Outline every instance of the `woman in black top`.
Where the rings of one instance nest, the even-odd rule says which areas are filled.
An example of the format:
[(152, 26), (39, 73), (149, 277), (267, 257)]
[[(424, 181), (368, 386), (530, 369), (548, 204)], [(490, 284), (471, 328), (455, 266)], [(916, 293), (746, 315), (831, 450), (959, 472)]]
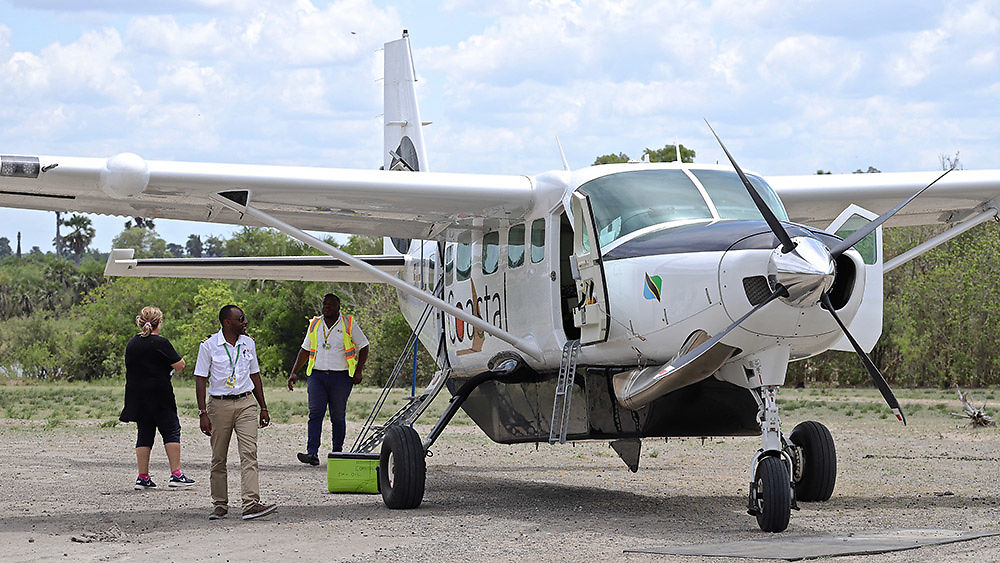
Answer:
[(126, 376), (124, 407), (119, 418), (124, 422), (136, 421), (137, 425), (136, 458), (139, 472), (134, 489), (139, 490), (156, 487), (149, 474), (149, 461), (156, 430), (159, 429), (171, 469), (170, 487), (190, 486), (195, 482), (180, 471), (180, 426), (171, 381), (172, 370), (182, 371), (186, 364), (166, 338), (159, 336), (162, 325), (162, 313), (157, 307), (143, 307), (135, 322), (143, 332), (132, 337), (126, 346), (125, 354)]

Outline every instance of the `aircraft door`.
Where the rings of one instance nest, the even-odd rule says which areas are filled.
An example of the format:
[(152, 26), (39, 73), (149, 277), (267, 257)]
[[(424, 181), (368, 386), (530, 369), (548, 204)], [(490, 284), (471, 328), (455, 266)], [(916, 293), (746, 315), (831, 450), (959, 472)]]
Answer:
[(573, 219), (574, 254), (571, 258), (571, 266), (576, 284), (577, 300), (573, 309), (574, 325), (580, 328), (580, 340), (583, 345), (605, 341), (608, 335), (609, 311), (602, 259), (589, 199), (585, 194), (574, 191), (571, 204)]
[[(878, 227), (875, 231), (857, 243), (853, 248), (861, 254), (865, 265), (865, 284), (862, 304), (848, 328), (857, 341), (866, 352), (870, 352), (882, 333), (883, 297), (883, 239), (882, 227)], [(844, 238), (848, 236), (877, 218), (876, 214), (852, 204), (841, 213), (826, 230)], [(845, 335), (831, 349), (843, 351), (855, 351)]]

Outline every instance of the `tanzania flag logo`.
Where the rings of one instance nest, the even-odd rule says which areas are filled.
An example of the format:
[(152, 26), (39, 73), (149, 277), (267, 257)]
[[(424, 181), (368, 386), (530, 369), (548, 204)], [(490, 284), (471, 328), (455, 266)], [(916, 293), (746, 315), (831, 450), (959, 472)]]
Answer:
[(645, 298), (649, 300), (655, 300), (660, 301), (661, 297), (662, 280), (660, 276), (650, 276), (647, 272), (645, 275), (645, 284), (643, 293)]

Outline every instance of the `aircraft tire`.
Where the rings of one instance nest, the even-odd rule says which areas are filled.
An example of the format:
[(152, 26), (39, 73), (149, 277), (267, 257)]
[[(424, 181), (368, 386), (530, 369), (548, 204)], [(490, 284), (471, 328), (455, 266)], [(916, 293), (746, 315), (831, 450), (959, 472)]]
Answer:
[(757, 505), (757, 511), (756, 518), (761, 531), (775, 533), (784, 531), (789, 523), (791, 507), (791, 488), (787, 467), (780, 457), (773, 456), (761, 458), (756, 471), (755, 482)]
[(382, 497), (386, 506), (391, 509), (408, 509), (417, 508), (421, 503), (424, 492), (426, 474), (425, 453), (417, 432), (408, 426), (392, 426), (386, 433), (381, 450), (378, 474)]
[(835, 486), (837, 470), (836, 452), (833, 437), (827, 427), (817, 421), (805, 421), (796, 426), (789, 437), (790, 441), (801, 449), (801, 469), (797, 468), (796, 477), (793, 482), (797, 500), (809, 502), (830, 500)]

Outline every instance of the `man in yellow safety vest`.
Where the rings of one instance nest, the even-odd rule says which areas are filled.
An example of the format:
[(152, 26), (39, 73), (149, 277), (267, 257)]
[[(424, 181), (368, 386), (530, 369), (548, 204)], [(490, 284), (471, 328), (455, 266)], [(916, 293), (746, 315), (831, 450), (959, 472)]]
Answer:
[(296, 360), (288, 378), (288, 389), (293, 390), (297, 377), (296, 372), (306, 363), (307, 387), (309, 408), (307, 452), (296, 454), (300, 462), (312, 465), (319, 465), (318, 451), (325, 412), (329, 410), (332, 426), (332, 452), (342, 452), (346, 429), (346, 404), (353, 385), (362, 381), (362, 371), (368, 356), (369, 342), (351, 315), (340, 315), (340, 299), (331, 292), (324, 296), (322, 304), (322, 315), (311, 319)]

